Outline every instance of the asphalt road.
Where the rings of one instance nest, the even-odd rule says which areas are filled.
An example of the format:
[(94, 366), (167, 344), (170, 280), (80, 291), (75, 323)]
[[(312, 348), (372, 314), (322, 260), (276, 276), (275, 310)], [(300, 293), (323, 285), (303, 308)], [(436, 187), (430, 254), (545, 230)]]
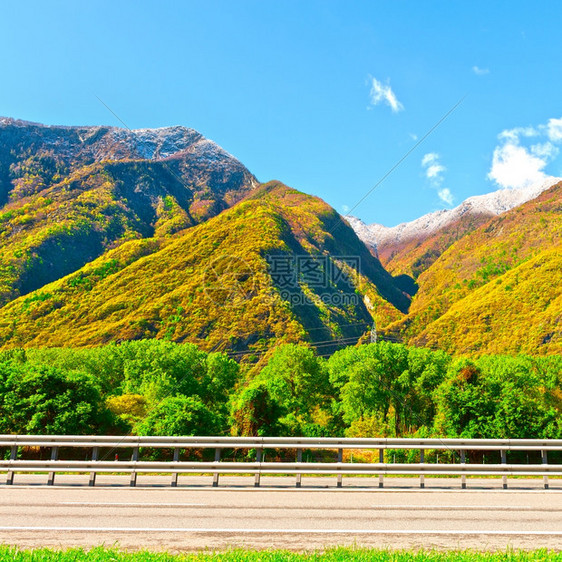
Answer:
[(468, 490), (461, 490), (458, 479), (426, 479), (423, 491), (416, 479), (387, 479), (385, 488), (380, 490), (375, 479), (344, 478), (344, 488), (336, 488), (334, 479), (303, 478), (303, 488), (293, 488), (294, 479), (264, 478), (261, 488), (253, 488), (251, 479), (223, 478), (218, 488), (209, 487), (210, 478), (189, 478), (174, 489), (163, 485), (169, 480), (161, 477), (139, 476), (138, 488), (129, 488), (127, 478), (104, 477), (94, 489), (83, 485), (84, 477), (59, 476), (54, 487), (36, 485), (45, 477), (18, 476), (14, 486), (0, 485), (0, 542), (25, 547), (51, 546), (56, 547), (107, 545), (117, 544), (128, 549), (148, 548), (174, 551), (209, 549), (213, 550), (236, 546), (256, 548), (283, 548), (302, 550), (338, 545), (358, 545), (402, 548), (533, 548), (544, 547), (562, 550), (562, 481), (551, 481), (551, 489), (543, 491), (541, 480), (512, 480), (508, 490), (501, 489), (501, 480), (468, 480)]

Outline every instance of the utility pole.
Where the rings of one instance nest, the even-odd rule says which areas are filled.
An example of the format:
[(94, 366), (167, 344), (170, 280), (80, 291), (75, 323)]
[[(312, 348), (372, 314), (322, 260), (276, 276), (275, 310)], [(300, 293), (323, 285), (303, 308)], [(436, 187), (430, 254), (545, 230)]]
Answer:
[(373, 323), (370, 334), (370, 342), (372, 343), (376, 343), (377, 339), (376, 321), (373, 321)]

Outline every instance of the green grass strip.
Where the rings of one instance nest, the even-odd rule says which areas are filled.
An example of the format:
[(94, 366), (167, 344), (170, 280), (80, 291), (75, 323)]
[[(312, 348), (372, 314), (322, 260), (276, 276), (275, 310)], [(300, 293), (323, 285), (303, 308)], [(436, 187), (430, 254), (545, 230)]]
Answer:
[(216, 561), (225, 562), (293, 562), (310, 561), (333, 562), (410, 562), (519, 562), (562, 561), (562, 553), (545, 550), (526, 551), (514, 550), (495, 552), (478, 552), (470, 550), (460, 551), (416, 551), (349, 548), (334, 548), (324, 552), (298, 553), (287, 551), (269, 551), (231, 550), (219, 553), (173, 554), (146, 551), (128, 552), (100, 547), (89, 550), (71, 549), (62, 551), (46, 549), (26, 550), (0, 545), (0, 562), (74, 562), (78, 561), (97, 562), (206, 562)]

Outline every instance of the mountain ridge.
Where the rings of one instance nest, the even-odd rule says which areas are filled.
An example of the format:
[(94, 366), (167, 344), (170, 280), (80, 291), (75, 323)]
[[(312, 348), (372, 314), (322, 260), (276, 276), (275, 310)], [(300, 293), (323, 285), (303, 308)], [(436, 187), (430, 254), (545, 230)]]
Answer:
[[(451, 211), (418, 219), (418, 236), (391, 241), (387, 247), (369, 248), (346, 219), (321, 199), (273, 181), (262, 184), (237, 159), (193, 129), (179, 126), (130, 131), (121, 128), (46, 126), (0, 118), (0, 346), (92, 346), (114, 341), (153, 338), (195, 342), (203, 348), (257, 356), (280, 343), (304, 341), (328, 354), (343, 346), (367, 341), (374, 321), (379, 335), (418, 345), (440, 346), (454, 352), (478, 355), (484, 349), (547, 353), (558, 348), (558, 289), (548, 285), (558, 279), (562, 208), (562, 182), (534, 187), (539, 196), (515, 206), (533, 192), (502, 191), (469, 199)], [(509, 334), (523, 334), (527, 322), (531, 336), (524, 343), (513, 341)], [(511, 332), (500, 323), (504, 309), (513, 323)], [(470, 334), (465, 333), (464, 313), (470, 316)]]
[[(170, 235), (199, 223), (231, 206), (258, 186), (257, 179), (236, 159), (194, 130), (183, 127), (164, 128), (159, 130), (143, 129), (136, 133), (113, 127), (44, 126), (4, 118), (0, 124), (0, 304), (77, 270), (106, 251), (130, 239), (149, 237), (157, 233)], [(140, 158), (141, 150), (153, 159)]]
[[(246, 199), (222, 213), (165, 241), (140, 240), (127, 242), (73, 273), (9, 303), (0, 309), (0, 339), (5, 347), (36, 345), (59, 346), (69, 342), (78, 346), (98, 345), (112, 341), (153, 337), (196, 343), (205, 349), (228, 349), (247, 352), (283, 342), (324, 342), (324, 350), (337, 349), (339, 341), (355, 344), (371, 326), (372, 318), (369, 307), (376, 304), (379, 323), (383, 325), (403, 315), (386, 300), (396, 298), (405, 308), (409, 301), (392, 283), (392, 278), (368, 252), (352, 230), (335, 211), (319, 198), (306, 195), (275, 181), (257, 188), (265, 192)], [(295, 258), (319, 265), (320, 271), (336, 269), (340, 274), (318, 286), (301, 275), (295, 283), (285, 288), (271, 270), (276, 258), (282, 265)], [(355, 270), (343, 260), (352, 254), (368, 260), (362, 271)], [(341, 222), (337, 237), (332, 236), (333, 221)], [(356, 299), (346, 303), (345, 296)]]
[[(87, 151), (88, 155), (96, 157), (96, 161), (107, 159), (124, 158), (137, 156), (142, 159), (155, 160), (164, 160), (188, 149), (199, 143), (210, 147), (209, 154), (216, 153), (233, 160), (237, 159), (213, 141), (205, 137), (199, 132), (194, 129), (178, 125), (150, 128), (133, 129), (111, 126), (80, 126), (50, 125), (4, 117), (0, 117), (0, 128), (14, 127), (37, 134), (41, 131), (48, 133), (55, 133), (56, 137), (49, 139), (53, 146), (57, 145), (56, 139), (61, 140), (60, 132), (76, 133), (75, 137), (66, 139), (68, 147), (81, 147), (85, 149), (94, 145), (98, 145), (124, 149), (129, 148), (131, 153), (120, 152)], [(64, 142), (58, 142), (59, 147), (64, 146)]]
[(422, 242), (436, 232), (449, 226), (460, 220), (467, 215), (484, 220), (501, 214), (537, 197), (543, 192), (562, 179), (554, 177), (549, 177), (544, 180), (528, 188), (522, 189), (502, 189), (485, 194), (469, 197), (460, 204), (452, 209), (445, 209), (432, 212), (411, 221), (399, 224), (393, 227), (387, 227), (378, 223), (366, 224), (359, 218), (352, 216), (345, 217), (360, 237), (385, 264), (390, 263), (395, 248), (402, 248), (412, 241)]
[[(554, 337), (547, 325), (562, 325), (562, 317), (556, 315), (559, 285), (552, 269), (561, 262), (555, 257), (562, 254), (562, 181), (543, 192), (536, 198), (488, 220), (450, 245), (417, 279), (419, 289), (412, 300), (408, 315), (390, 328), (399, 332), (405, 340), (422, 345), (426, 343), (447, 345), (448, 350), (457, 345), (457, 351), (464, 349), (477, 354), (487, 347), (495, 352), (505, 348), (517, 353), (517, 345), (510, 340), (510, 334), (524, 333), (526, 328), (534, 333), (535, 350), (556, 349), (561, 333)], [(539, 319), (547, 306), (552, 306), (551, 311), (554, 316), (542, 325)], [(508, 312), (512, 321), (501, 329), (490, 329), (491, 325), (500, 327), (502, 316)], [(481, 333), (482, 345), (467, 345), (462, 341), (477, 337)], [(520, 349), (529, 352), (533, 349), (528, 342)], [(472, 333), (469, 337), (463, 335), (470, 323)], [(517, 281), (516, 271), (521, 271), (522, 282)], [(535, 315), (529, 315), (534, 303)], [(494, 337), (501, 335), (498, 342), (493, 342)], [(540, 288), (540, 293), (536, 292), (533, 284)], [(503, 284), (507, 289), (497, 292)], [(487, 306), (480, 306), (487, 300)]]

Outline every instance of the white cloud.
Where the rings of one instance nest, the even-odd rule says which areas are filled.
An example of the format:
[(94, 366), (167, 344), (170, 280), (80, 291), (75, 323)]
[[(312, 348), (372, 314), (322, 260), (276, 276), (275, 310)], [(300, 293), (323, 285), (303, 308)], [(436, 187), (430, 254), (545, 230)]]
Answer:
[(439, 159), (439, 155), (436, 153), (428, 153), (423, 156), (423, 157), (421, 162), (423, 167), (425, 167), (433, 163)]
[(546, 159), (532, 155), (527, 148), (509, 142), (499, 147), (494, 150), (492, 164), (488, 177), (500, 186), (504, 188), (526, 188), (545, 180), (547, 176), (543, 171), (547, 163)]
[(437, 190), (437, 193), (440, 199), (449, 206), (453, 204), (454, 197), (449, 188), (443, 188), (441, 187), (444, 180), (444, 173), (447, 169), (441, 164), (439, 153), (432, 152), (424, 155), (421, 161), (422, 167), (431, 187)]
[(502, 131), (498, 136), (499, 139), (502, 140), (518, 142), (520, 137), (532, 137), (540, 135), (540, 131), (533, 127), (528, 127), (519, 127)]
[(434, 187), (439, 187), (443, 180), (443, 173), (446, 169), (439, 161), (440, 156), (436, 153), (428, 153), (423, 156), (421, 163), (425, 173), (426, 177), (430, 180)]
[(414, 133), (409, 133), (409, 135), (411, 139), (411, 140), (416, 141), (418, 140), (418, 135)]
[(557, 147), (553, 143), (549, 142), (542, 143), (538, 143), (530, 147), (531, 153), (536, 156), (543, 159), (550, 160), (557, 156), (559, 151)]
[(556, 143), (562, 142), (562, 118), (560, 119), (550, 119), (546, 125), (539, 125), (535, 127), (519, 127), (502, 131), (498, 136), (501, 144), (494, 149), (491, 168), (487, 177), (503, 188), (525, 189), (543, 182), (549, 177), (545, 172), (546, 166), (555, 159), (559, 152)]
[(342, 210), (344, 214), (345, 214), (349, 213), (350, 209), (350, 207), (349, 206), (344, 204), (342, 207)]
[(377, 105), (381, 103), (385, 103), (391, 108), (392, 112), (397, 113), (405, 108), (397, 98), (390, 86), (388, 79), (386, 84), (384, 84), (373, 77), (371, 77), (370, 101), (372, 105)]
[(553, 142), (558, 142), (562, 141), (562, 118), (559, 119), (551, 118), (546, 125), (547, 133), (549, 140)]
[(490, 72), (490, 70), (486, 68), (481, 68), (475, 65), (472, 68), (473, 73), (480, 76), (489, 74)]
[(454, 199), (453, 195), (450, 190), (451, 189), (445, 188), (438, 190), (438, 195), (441, 200), (448, 205), (452, 205), (454, 201)]
[(426, 177), (436, 182), (443, 180), (441, 174), (445, 171), (445, 167), (439, 164), (433, 164), (426, 169)]

